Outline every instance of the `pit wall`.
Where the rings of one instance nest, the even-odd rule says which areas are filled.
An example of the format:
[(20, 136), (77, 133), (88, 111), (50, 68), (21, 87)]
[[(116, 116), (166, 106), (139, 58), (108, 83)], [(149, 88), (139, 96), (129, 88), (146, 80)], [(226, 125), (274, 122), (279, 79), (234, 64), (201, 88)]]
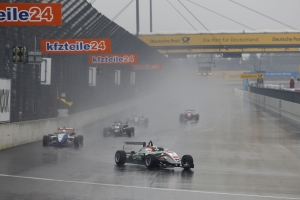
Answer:
[(240, 89), (234, 88), (235, 94), (236, 94), (240, 96), (266, 108), (282, 114), (300, 121), (300, 107), (298, 103), (295, 103), (278, 99), (271, 97), (266, 96), (259, 94), (254, 93)]
[(145, 96), (117, 103), (102, 107), (71, 115), (67, 117), (61, 117), (38, 120), (20, 122), (3, 124), (0, 125), (0, 150), (20, 145), (37, 141), (42, 140), (43, 135), (53, 133), (57, 130), (57, 127), (62, 127), (64, 126), (69, 127), (73, 127), (77, 129), (81, 128), (92, 123), (99, 121), (117, 114), (123, 112), (127, 111), (131, 108), (134, 107), (137, 101), (143, 101), (143, 99), (148, 98)]

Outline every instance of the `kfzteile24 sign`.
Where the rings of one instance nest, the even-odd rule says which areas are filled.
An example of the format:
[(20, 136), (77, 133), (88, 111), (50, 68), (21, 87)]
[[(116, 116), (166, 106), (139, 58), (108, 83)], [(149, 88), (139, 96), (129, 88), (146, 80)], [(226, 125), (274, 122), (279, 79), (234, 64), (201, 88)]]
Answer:
[(92, 55), (93, 54), (89, 55), (89, 64), (137, 64), (138, 62), (138, 55), (136, 54), (106, 54)]
[(60, 3), (0, 3), (0, 26), (62, 26), (62, 7)]
[(41, 52), (44, 54), (79, 54), (100, 53), (107, 53), (111, 52), (111, 40), (108, 38), (99, 38), (97, 39), (45, 39), (41, 40), (40, 44), (41, 46)]

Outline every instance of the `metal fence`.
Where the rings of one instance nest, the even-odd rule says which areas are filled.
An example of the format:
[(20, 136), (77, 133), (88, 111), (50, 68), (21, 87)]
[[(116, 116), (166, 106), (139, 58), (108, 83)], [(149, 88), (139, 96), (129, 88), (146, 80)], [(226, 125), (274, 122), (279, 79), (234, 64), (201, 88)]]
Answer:
[[(88, 84), (88, 78), (89, 68), (87, 55), (46, 55), (45, 57), (52, 58), (51, 85), (41, 85), (40, 80), (41, 72), (40, 65), (34, 65), (12, 62), (12, 46), (27, 46), (29, 51), (40, 50), (40, 39), (49, 39), (96, 38), (111, 38), (112, 44), (112, 53), (133, 53), (138, 54), (140, 63), (148, 63), (154, 60), (160, 63), (169, 63), (166, 58), (115, 23), (111, 21), (92, 7), (92, 5), (85, 0), (43, 0), (43, 2), (62, 4), (63, 24), (61, 27), (36, 27), (14, 26), (0, 26), (0, 78), (7, 78), (12, 80), (11, 91), (11, 122), (15, 122), (19, 121), (19, 112), (22, 111), (23, 115), (23, 120), (31, 120), (56, 117), (58, 108), (69, 108), (69, 114), (75, 113), (131, 98), (135, 93), (136, 89), (136, 85), (144, 85), (146, 87), (151, 80), (148, 74), (141, 72), (137, 72), (139, 82), (134, 85), (130, 85), (130, 70), (129, 66), (111, 65), (103, 66), (103, 71), (102, 75), (97, 75), (97, 87), (90, 87)], [(0, 0), (1, 3), (37, 3), (42, 2), (39, 0)], [(122, 70), (121, 80), (122, 84), (118, 86), (114, 85), (114, 73), (115, 69)], [(66, 101), (72, 101), (75, 103), (70, 107), (56, 99), (62, 93), (66, 93)], [(162, 72), (156, 76), (162, 76)], [(151, 73), (152, 76), (156, 74)]]

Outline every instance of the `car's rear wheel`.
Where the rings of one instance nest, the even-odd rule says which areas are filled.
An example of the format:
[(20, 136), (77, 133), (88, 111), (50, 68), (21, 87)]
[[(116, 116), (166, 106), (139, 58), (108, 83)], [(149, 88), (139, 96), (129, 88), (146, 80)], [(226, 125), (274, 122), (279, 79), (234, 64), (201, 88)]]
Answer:
[(153, 154), (148, 154), (145, 158), (145, 164), (147, 168), (152, 168), (158, 165), (158, 161), (157, 157)]
[(133, 127), (130, 128), (131, 134), (133, 137), (135, 134), (135, 128)]
[(76, 135), (74, 138), (74, 148), (79, 148), (80, 144), (78, 135), (77, 137)]
[(199, 119), (199, 114), (197, 114), (196, 116), (196, 120), (198, 123)]
[(184, 155), (181, 160), (181, 164), (184, 169), (187, 169), (194, 168), (193, 159), (194, 158), (190, 155)]
[(49, 136), (48, 135), (44, 135), (43, 138), (43, 142), (42, 143), (44, 147), (47, 146), (48, 146), (49, 140)]
[(124, 165), (126, 161), (126, 154), (124, 150), (118, 150), (115, 154), (115, 161), (117, 165)]
[(82, 135), (78, 135), (78, 136), (80, 147), (83, 147), (83, 143), (84, 137)]
[(131, 129), (127, 129), (126, 132), (127, 132), (127, 136), (129, 137), (133, 136), (132, 135)]

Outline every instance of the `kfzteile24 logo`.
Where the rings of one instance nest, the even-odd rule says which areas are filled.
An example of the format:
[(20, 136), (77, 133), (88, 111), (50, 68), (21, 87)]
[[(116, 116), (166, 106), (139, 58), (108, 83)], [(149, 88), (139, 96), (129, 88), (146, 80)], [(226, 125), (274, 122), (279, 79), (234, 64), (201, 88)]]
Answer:
[(62, 7), (60, 3), (0, 3), (0, 26), (54, 26), (54, 25), (58, 26), (62, 26)]

